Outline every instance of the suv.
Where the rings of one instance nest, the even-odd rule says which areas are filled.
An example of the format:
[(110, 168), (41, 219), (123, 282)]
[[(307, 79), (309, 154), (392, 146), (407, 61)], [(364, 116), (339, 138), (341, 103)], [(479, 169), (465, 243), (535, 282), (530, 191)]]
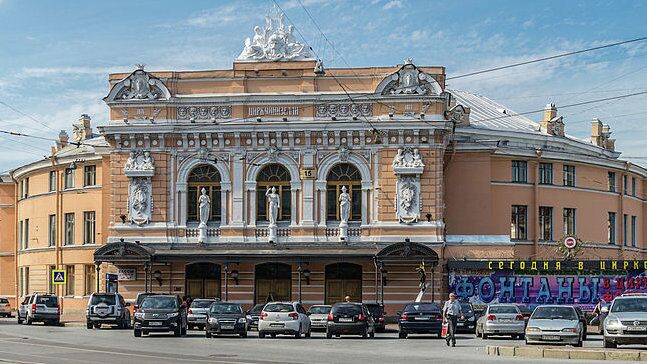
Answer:
[(385, 313), (383, 304), (375, 302), (371, 303), (365, 303), (365, 305), (369, 311), (369, 315), (370, 314), (374, 320), (375, 324), (375, 332), (385, 332)]
[(326, 337), (330, 339), (334, 335), (338, 338), (341, 334), (360, 335), (364, 338), (370, 337), (373, 338), (375, 334), (375, 323), (366, 306), (361, 303), (337, 303), (332, 306), (331, 312), (328, 316), (328, 323), (326, 333)]
[(138, 293), (133, 306), (133, 313), (136, 313), (139, 307), (145, 298), (151, 296), (156, 295), (155, 293), (147, 292), (140, 292), (142, 293)]
[(120, 294), (112, 293), (93, 293), (89, 299), (86, 314), (86, 323), (87, 329), (100, 328), (102, 324), (109, 324), (116, 325), (120, 328), (126, 329), (130, 328), (131, 322), (130, 312), (128, 308), (130, 304), (125, 302), (123, 298)]
[(22, 324), (26, 317), (27, 309), (27, 305), (28, 305), (31, 298), (31, 295), (28, 295), (24, 296), (23, 301), (19, 303), (16, 312), (17, 322), (18, 324)]
[(294, 335), (295, 338), (301, 338), (303, 333), (307, 337), (311, 337), (311, 323), (306, 311), (300, 303), (296, 302), (272, 302), (265, 305), (261, 313), (258, 328), (259, 338), (264, 338), (267, 334), (275, 338), (277, 334), (288, 335)]
[(21, 317), (28, 326), (34, 322), (42, 322), (46, 324), (60, 325), (60, 307), (58, 298), (56, 295), (48, 294), (33, 294), (33, 295), (26, 297), (27, 303), (23, 302), (20, 309), (24, 313), (19, 313), (18, 321), (22, 322)]
[(0, 298), (0, 315), (2, 315), (5, 317), (11, 317), (12, 313), (12, 309), (8, 299), (6, 298)]
[(619, 344), (647, 344), (647, 295), (624, 295), (615, 298), (611, 304), (610, 308), (602, 307), (602, 313), (608, 313), (603, 323), (604, 348), (615, 348)]
[(176, 337), (186, 335), (187, 329), (187, 313), (185, 305), (181, 301), (179, 297), (175, 295), (153, 295), (145, 297), (134, 316), (134, 337), (141, 337), (142, 334), (147, 335), (151, 332), (173, 332)]

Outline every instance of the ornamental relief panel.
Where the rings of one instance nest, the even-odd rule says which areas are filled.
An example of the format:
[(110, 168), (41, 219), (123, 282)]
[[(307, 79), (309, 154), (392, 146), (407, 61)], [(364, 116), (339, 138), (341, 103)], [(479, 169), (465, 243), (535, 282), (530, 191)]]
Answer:
[(180, 106), (176, 108), (176, 114), (178, 120), (188, 120), (192, 119), (199, 120), (222, 119), (226, 119), (231, 117), (231, 106), (227, 105), (211, 105), (209, 106)]
[(411, 224), (419, 221), (422, 203), (420, 194), (421, 188), (420, 176), (423, 172), (425, 166), (417, 148), (405, 147), (398, 150), (396, 155), (392, 163), (394, 173), (397, 177), (396, 186), (396, 214), (399, 221), (406, 224)]
[(358, 117), (373, 116), (372, 103), (325, 103), (323, 104), (317, 104), (315, 107), (316, 112), (314, 117)]

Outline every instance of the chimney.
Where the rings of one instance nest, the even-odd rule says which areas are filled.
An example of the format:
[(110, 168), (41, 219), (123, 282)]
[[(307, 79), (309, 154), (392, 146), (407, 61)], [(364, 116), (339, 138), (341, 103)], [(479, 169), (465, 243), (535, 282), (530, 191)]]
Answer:
[(83, 138), (81, 139), (87, 139), (92, 137), (92, 133), (91, 120), (90, 116), (86, 114), (82, 114), (79, 120), (79, 124), (81, 128), (82, 134), (83, 132)]
[(612, 132), (610, 126), (607, 124), (603, 124), (602, 121), (597, 118), (594, 118), (591, 124), (591, 142), (597, 146), (614, 152), (615, 146), (615, 139), (610, 138)]
[(555, 104), (551, 103), (545, 106), (544, 111), (544, 116), (543, 121), (550, 121), (556, 117), (557, 115), (557, 109)]
[(543, 118), (540, 122), (540, 130), (550, 135), (564, 136), (564, 128), (563, 117), (557, 117), (557, 109), (555, 104), (551, 103), (545, 106)]
[(59, 139), (57, 143), (57, 149), (59, 150), (65, 147), (68, 143), (69, 137), (66, 131), (65, 130), (61, 130), (59, 134)]

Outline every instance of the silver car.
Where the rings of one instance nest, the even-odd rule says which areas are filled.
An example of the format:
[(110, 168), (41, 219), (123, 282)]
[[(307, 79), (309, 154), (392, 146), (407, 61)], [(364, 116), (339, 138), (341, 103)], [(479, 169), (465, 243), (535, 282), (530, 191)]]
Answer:
[(196, 299), (192, 301), (188, 310), (187, 318), (189, 331), (196, 327), (201, 330), (203, 330), (207, 323), (207, 314), (211, 305), (218, 300), (212, 299)]
[(524, 318), (516, 304), (493, 304), (488, 307), (483, 316), (478, 319), (476, 327), (476, 335), (486, 339), (490, 336), (495, 335), (509, 335), (515, 338), (523, 338), (524, 334), (525, 324)]
[(6, 298), (0, 298), (0, 315), (1, 315), (5, 317), (11, 317), (12, 313), (12, 309), (8, 299)]
[(307, 313), (311, 321), (311, 326), (313, 330), (319, 329), (322, 330), (326, 330), (328, 322), (328, 316), (330, 313), (332, 306), (330, 305), (312, 305), (307, 312)]
[(529, 320), (526, 330), (526, 344), (534, 343), (565, 344), (570, 344), (578, 347), (582, 346), (584, 334), (583, 324), (576, 311), (575, 307), (563, 305), (546, 305), (535, 308)]
[(609, 312), (603, 323), (604, 329), (604, 348), (615, 348), (619, 344), (647, 344), (647, 295), (623, 295), (615, 298), (609, 308), (602, 308), (602, 313)]

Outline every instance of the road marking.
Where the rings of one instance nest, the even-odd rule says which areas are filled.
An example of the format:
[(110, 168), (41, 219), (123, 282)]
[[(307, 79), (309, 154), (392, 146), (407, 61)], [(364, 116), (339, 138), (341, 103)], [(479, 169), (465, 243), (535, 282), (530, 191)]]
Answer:
[(111, 355), (116, 355), (137, 357), (155, 359), (161, 359), (174, 361), (191, 362), (219, 363), (222, 364), (254, 364), (265, 363), (258, 361), (253, 362), (237, 361), (227, 361), (215, 359), (195, 359), (171, 358), (162, 356), (130, 353), (124, 353), (101, 350), (77, 348), (78, 347), (71, 347), (56, 345), (43, 344), (23, 342), (3, 340), (0, 340), (0, 342), (4, 342), (14, 344), (18, 344), (34, 346), (47, 347), (58, 349), (64, 349), (96, 353), (101, 353)]

